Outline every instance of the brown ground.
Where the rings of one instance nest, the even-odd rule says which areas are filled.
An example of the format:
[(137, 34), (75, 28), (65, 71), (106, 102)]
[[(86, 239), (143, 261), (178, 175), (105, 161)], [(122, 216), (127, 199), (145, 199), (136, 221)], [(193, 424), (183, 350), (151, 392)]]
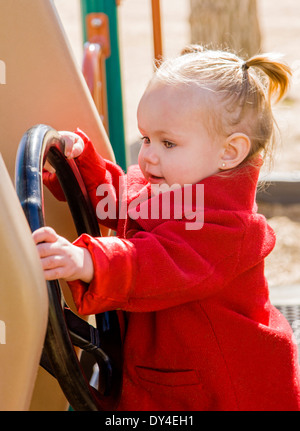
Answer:
[[(282, 132), (282, 145), (275, 162), (275, 170), (285, 172), (300, 171), (300, 23), (300, 2), (296, 0), (257, 0), (263, 40), (263, 50), (284, 53), (285, 59), (294, 70), (294, 78), (289, 92), (286, 98), (275, 110), (275, 116)], [(152, 55), (153, 55), (150, 0), (123, 0), (119, 9), (119, 32), (121, 52), (126, 138), (129, 153), (131, 145), (137, 140), (136, 119), (136, 108), (143, 91), (152, 73)], [(275, 208), (262, 208), (276, 232), (278, 240), (275, 249), (267, 260), (266, 269), (272, 294), (276, 301), (279, 294), (300, 302), (300, 209), (298, 205), (291, 207), (277, 205)], [(162, 0), (162, 26), (164, 38), (164, 52), (167, 56), (177, 54), (184, 45), (189, 42), (189, 0)], [(80, 65), (82, 53), (79, 0), (54, 0), (76, 57)]]

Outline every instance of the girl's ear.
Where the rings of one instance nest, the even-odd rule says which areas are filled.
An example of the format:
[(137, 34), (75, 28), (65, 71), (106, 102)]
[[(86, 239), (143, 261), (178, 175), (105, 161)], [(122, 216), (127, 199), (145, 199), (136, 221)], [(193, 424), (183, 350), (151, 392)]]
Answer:
[(219, 169), (224, 170), (231, 169), (237, 166), (246, 158), (250, 151), (251, 145), (250, 140), (248, 136), (242, 133), (234, 133), (227, 138), (224, 145), (220, 160), (220, 164)]

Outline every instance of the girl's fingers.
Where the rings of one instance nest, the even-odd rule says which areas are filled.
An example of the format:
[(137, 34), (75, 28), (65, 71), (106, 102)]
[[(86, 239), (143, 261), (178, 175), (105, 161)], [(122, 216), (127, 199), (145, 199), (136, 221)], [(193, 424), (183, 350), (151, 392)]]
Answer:
[[(77, 273), (76, 258), (75, 259), (68, 253), (59, 254), (61, 250), (59, 249), (54, 249), (53, 244), (40, 244), (37, 246), (40, 256), (40, 260), (44, 274), (46, 280), (51, 280), (63, 278), (63, 279), (67, 280), (78, 279)], [(48, 246), (44, 257), (38, 248), (44, 246)], [(80, 264), (80, 269), (82, 266), (82, 261)]]
[(53, 280), (60, 279), (65, 277), (65, 271), (63, 267), (57, 267), (55, 268), (49, 269), (45, 269), (43, 270), (44, 276), (46, 280)]
[(62, 131), (58, 133), (64, 138), (65, 144), (65, 148), (64, 152), (66, 157), (69, 158), (74, 158), (79, 156), (82, 152), (84, 148), (84, 143), (82, 139), (76, 134), (72, 132)]
[(44, 242), (56, 242), (59, 237), (55, 231), (55, 230), (50, 227), (42, 227), (33, 232), (32, 236), (35, 243), (36, 244), (38, 244)]
[(44, 274), (46, 280), (52, 280), (62, 278), (67, 278), (72, 271), (72, 267), (70, 267), (70, 263), (64, 255), (59, 255), (59, 248), (57, 253), (53, 247), (53, 243), (44, 244), (38, 244), (37, 247), (40, 258), (40, 260)]
[(66, 157), (70, 157), (73, 149), (74, 143), (74, 139), (68, 136), (64, 136), (65, 146), (65, 148), (64, 152)]
[(69, 156), (71, 158), (75, 158), (79, 156), (82, 152), (84, 147), (84, 144), (81, 138), (78, 138), (78, 141), (75, 142), (73, 146), (73, 148)]
[(46, 280), (52, 280), (60, 278), (71, 281), (77, 279), (81, 279), (86, 282), (90, 282), (92, 278), (94, 269), (92, 259), (88, 251), (80, 247), (74, 245), (66, 239), (60, 236), (50, 227), (44, 227), (38, 229), (32, 234), (44, 273)]
[(64, 260), (62, 256), (56, 255), (48, 255), (50, 256), (41, 257), (41, 262), (43, 270), (50, 270), (57, 269), (64, 266)]

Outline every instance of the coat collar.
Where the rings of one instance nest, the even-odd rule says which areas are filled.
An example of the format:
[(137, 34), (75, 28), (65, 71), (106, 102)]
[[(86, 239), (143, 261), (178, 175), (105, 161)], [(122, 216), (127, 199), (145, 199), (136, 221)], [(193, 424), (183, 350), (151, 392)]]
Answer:
[(128, 215), (131, 219), (136, 221), (144, 230), (151, 230), (163, 222), (170, 220), (182, 220), (189, 221), (193, 215), (195, 219), (201, 219), (201, 212), (204, 218), (205, 211), (211, 210), (240, 211), (256, 212), (256, 190), (260, 169), (262, 165), (262, 160), (260, 157), (249, 163), (242, 165), (238, 169), (217, 174), (207, 178), (196, 184), (152, 196), (150, 184), (145, 182), (139, 168), (135, 166), (131, 172), (128, 172), (128, 194), (127, 199), (128, 211)]
[(252, 211), (257, 209), (256, 204), (256, 192), (260, 169), (263, 163), (262, 159), (260, 156), (255, 159), (242, 165), (237, 169), (224, 172), (207, 178), (202, 181), (205, 188), (205, 208), (207, 209), (211, 208), (223, 210), (242, 211)]

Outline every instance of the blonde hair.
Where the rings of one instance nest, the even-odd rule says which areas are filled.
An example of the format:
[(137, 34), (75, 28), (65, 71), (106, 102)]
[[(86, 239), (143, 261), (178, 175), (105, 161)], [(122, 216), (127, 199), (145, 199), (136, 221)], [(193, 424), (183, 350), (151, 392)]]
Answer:
[(291, 69), (274, 54), (262, 54), (256, 55), (245, 61), (234, 54), (226, 51), (208, 50), (199, 45), (191, 45), (184, 49), (181, 56), (162, 62), (157, 68), (154, 79), (172, 85), (184, 84), (188, 85), (195, 84), (201, 88), (207, 90), (211, 96), (216, 98), (217, 103), (212, 103), (210, 109), (214, 109), (213, 115), (214, 129), (228, 136), (235, 132), (241, 132), (247, 134), (251, 141), (251, 149), (246, 159), (249, 160), (258, 154), (272, 156), (276, 125), (272, 111), (272, 101), (278, 102), (286, 93), (289, 87)]

